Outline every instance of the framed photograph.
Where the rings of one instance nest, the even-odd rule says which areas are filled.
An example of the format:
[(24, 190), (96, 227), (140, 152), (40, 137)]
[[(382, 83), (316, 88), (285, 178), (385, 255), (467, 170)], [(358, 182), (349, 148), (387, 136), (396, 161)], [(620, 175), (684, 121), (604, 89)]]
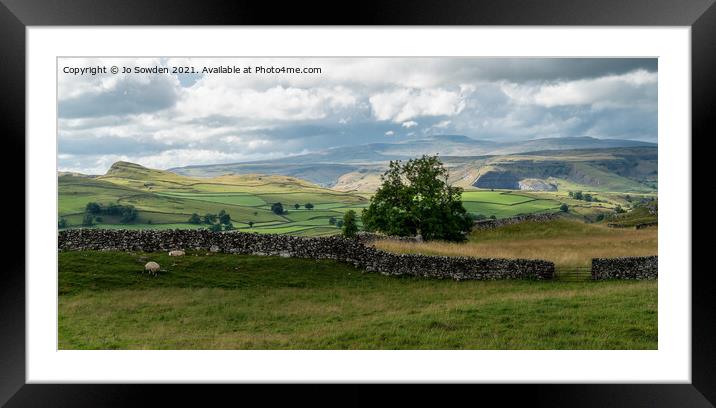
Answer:
[[(711, 1), (689, 1), (675, 11), (674, 3), (519, 2), (367, 5), (351, 15), (321, 21), (297, 4), (279, 11), (261, 5), (133, 4), (1, 0), (3, 114), (10, 146), (25, 172), (24, 195), (24, 230), (24, 258), (15, 257), (2, 288), (2, 402), (9, 405), (120, 406), (142, 404), (147, 393), (163, 393), (150, 384), (168, 384), (182, 403), (207, 403), (200, 395), (236, 394), (232, 388), (189, 396), (183, 384), (344, 384), (334, 390), (346, 404), (366, 403), (372, 397), (356, 383), (463, 383), (512, 405), (565, 406), (713, 406), (713, 283), (707, 274), (692, 267), (692, 135), (703, 133), (714, 103), (713, 66), (716, 10)], [(408, 400), (445, 402), (441, 392), (416, 389)], [(283, 397), (288, 403), (301, 396), (303, 388)]]

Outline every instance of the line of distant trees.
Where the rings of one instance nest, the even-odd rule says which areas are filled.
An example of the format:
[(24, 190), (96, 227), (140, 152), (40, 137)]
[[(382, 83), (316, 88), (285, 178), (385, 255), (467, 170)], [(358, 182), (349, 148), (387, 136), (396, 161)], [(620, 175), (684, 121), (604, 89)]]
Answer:
[(103, 222), (103, 216), (116, 216), (120, 217), (120, 222), (125, 223), (130, 223), (135, 222), (138, 216), (138, 212), (134, 206), (130, 205), (123, 205), (116, 203), (112, 203), (105, 205), (95, 202), (88, 202), (85, 207), (85, 214), (82, 223), (83, 226), (89, 226), (93, 225), (95, 221), (99, 222)]
[[(206, 213), (203, 217), (194, 212), (188, 219), (188, 223), (197, 225), (200, 224), (204, 224), (209, 225), (209, 230), (217, 232), (220, 231), (227, 231), (234, 230), (235, 228), (232, 223), (231, 215), (223, 209), (218, 214)], [(251, 225), (254, 224), (250, 222)]]
[(569, 197), (570, 197), (577, 200), (582, 200), (588, 202), (601, 202), (598, 198), (593, 196), (589, 193), (584, 193), (581, 191), (569, 191), (568, 193)]
[[(277, 215), (283, 215), (288, 213), (288, 211), (286, 210), (281, 202), (276, 202), (278, 203), (272, 203), (271, 206), (271, 211)], [(303, 205), (307, 210), (311, 210), (315, 207), (314, 204), (313, 204), (309, 202)], [(293, 206), (295, 210), (299, 210), (301, 208), (301, 204), (295, 203)]]

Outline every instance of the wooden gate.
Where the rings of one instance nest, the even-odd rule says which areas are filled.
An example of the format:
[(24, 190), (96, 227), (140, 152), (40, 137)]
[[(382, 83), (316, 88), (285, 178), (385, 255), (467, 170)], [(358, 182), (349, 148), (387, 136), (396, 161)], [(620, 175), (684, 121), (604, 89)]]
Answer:
[(581, 267), (557, 267), (555, 271), (555, 280), (560, 281), (587, 281), (591, 280), (591, 266), (585, 266)]

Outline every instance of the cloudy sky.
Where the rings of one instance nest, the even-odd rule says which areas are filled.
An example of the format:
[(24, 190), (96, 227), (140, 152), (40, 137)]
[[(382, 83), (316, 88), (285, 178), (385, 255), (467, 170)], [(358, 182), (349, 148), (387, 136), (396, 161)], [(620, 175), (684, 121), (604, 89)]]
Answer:
[[(549, 137), (589, 136), (603, 138), (621, 138), (657, 142), (657, 59), (414, 58), (204, 59), (191, 58), (91, 59), (70, 58), (58, 62), (58, 164), (60, 170), (102, 175), (116, 160), (125, 160), (160, 169), (196, 164), (226, 163), (276, 158), (340, 146), (378, 142), (406, 141), (441, 134), (461, 134), (477, 139), (508, 141)], [(218, 66), (261, 67), (320, 68), (320, 73), (227, 73), (161, 74), (149, 73), (78, 75), (63, 72), (65, 67), (78, 68), (97, 66), (140, 67), (194, 67), (197, 71)]]

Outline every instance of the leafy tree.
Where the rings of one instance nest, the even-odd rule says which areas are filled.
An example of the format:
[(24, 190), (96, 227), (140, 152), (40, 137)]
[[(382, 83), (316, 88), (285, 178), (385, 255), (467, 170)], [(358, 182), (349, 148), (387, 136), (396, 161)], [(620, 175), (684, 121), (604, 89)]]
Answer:
[(107, 207), (101, 210), (103, 212), (108, 215), (115, 216), (121, 216), (122, 214), (123, 207), (120, 205), (116, 203), (110, 203)]
[(588, 202), (591, 202), (593, 199), (592, 195), (587, 193), (583, 195), (583, 199)]
[(253, 214), (255, 216), (259, 215), (258, 214), (258, 211), (254, 211)]
[(93, 214), (98, 214), (100, 213), (102, 209), (100, 204), (95, 202), (88, 202), (86, 206), (85, 211), (86, 213)]
[(295, 205), (294, 203), (294, 207), (297, 211), (301, 206), (300, 204), (296, 203)]
[(211, 224), (211, 226), (209, 228), (210, 231), (215, 232), (220, 232), (222, 229), (221, 225), (217, 223), (218, 224)]
[(86, 213), (95, 216), (94, 220), (101, 223), (104, 219), (98, 215), (119, 216), (122, 223), (129, 223), (135, 221), (138, 216), (138, 212), (134, 206), (130, 205), (122, 205), (115, 203), (109, 203), (107, 207), (95, 202), (91, 202), (86, 205)]
[(253, 221), (249, 221), (248, 224), (250, 228), (252, 228), (254, 224), (254, 223)]
[(561, 212), (568, 212), (569, 210), (569, 208), (567, 204), (566, 203), (562, 203), (559, 209), (560, 209)]
[(63, 228), (67, 228), (67, 224), (68, 225), (66, 220), (64, 217), (60, 217), (59, 221), (58, 222), (58, 228), (62, 229)]
[(336, 219), (335, 217), (330, 217), (328, 221), (329, 223), (329, 225), (335, 225), (337, 220)]
[(231, 223), (231, 215), (224, 211), (226, 210), (221, 210), (218, 217), (220, 225), (221, 224), (226, 225), (230, 225)]
[(312, 203), (306, 203), (304, 206), (306, 209), (311, 210), (315, 207), (314, 206)]
[(485, 215), (481, 214), (475, 214), (473, 215), (472, 216), (473, 220), (478, 221), (484, 220), (488, 218)]
[(216, 214), (207, 213), (203, 218), (203, 222), (206, 224), (214, 224), (217, 218)]
[(200, 216), (196, 213), (194, 213), (189, 217), (188, 222), (191, 224), (201, 224), (202, 221)]
[(605, 218), (605, 214), (603, 213), (599, 213), (596, 217), (596, 221), (603, 221)]
[(226, 231), (230, 231), (235, 230), (235, 228), (231, 222), (227, 222), (229, 223), (224, 224), (224, 230)]
[(271, 206), (271, 211), (278, 215), (281, 215), (285, 213), (282, 203), (278, 202), (277, 203), (273, 203)]
[(496, 220), (497, 219), (495, 215), (493, 214), (492, 216), (491, 214), (489, 218), (492, 220)]
[(569, 191), (568, 194), (569, 197), (574, 197), (574, 193), (573, 191)]
[(448, 172), (437, 156), (424, 155), (420, 158), (412, 159), (403, 164), (399, 161), (391, 161), (389, 168), (381, 177), (382, 184), (371, 199), (369, 207), (363, 211), (362, 219), (365, 227), (371, 231), (379, 231), (389, 235), (410, 236), (421, 234), (424, 240), (438, 239), (462, 242), (474, 223), (463, 206), (461, 198), (462, 189), (448, 185)]
[(583, 196), (582, 191), (577, 191), (573, 193), (573, 197), (578, 200), (582, 200), (583, 198)]
[(618, 204), (615, 208), (615, 212), (618, 214), (625, 213), (626, 211), (619, 205)]
[(95, 223), (93, 221), (94, 219), (93, 215), (89, 213), (88, 213), (84, 215), (82, 223), (83, 226), (91, 226)]
[(138, 213), (135, 207), (130, 205), (126, 206), (122, 206), (122, 212), (120, 221), (123, 223), (129, 223), (135, 221), (138, 215)]
[(350, 238), (354, 238), (358, 232), (358, 228), (356, 220), (356, 214), (354, 210), (348, 210), (344, 215), (343, 220), (342, 231), (344, 236)]
[(340, 229), (341, 228), (343, 227), (344, 221), (342, 220), (337, 220), (335, 226)]

